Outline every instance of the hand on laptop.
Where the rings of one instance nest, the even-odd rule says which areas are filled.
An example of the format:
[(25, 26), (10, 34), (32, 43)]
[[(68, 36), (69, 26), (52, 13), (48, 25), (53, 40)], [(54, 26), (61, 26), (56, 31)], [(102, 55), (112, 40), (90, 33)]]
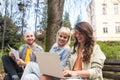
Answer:
[(68, 70), (64, 70), (63, 72), (65, 77), (77, 77), (78, 76), (78, 72), (80, 71), (74, 71)]
[(68, 67), (65, 67), (63, 70), (64, 77), (72, 77), (70, 76), (72, 75), (67, 72), (70, 71)]

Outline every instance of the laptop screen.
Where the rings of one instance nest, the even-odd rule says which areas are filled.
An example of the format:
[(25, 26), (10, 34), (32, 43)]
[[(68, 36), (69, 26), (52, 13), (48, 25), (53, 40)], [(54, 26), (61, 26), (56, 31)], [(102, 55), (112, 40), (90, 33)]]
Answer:
[(40, 72), (43, 74), (52, 76), (60, 78), (61, 78), (65, 77), (63, 76), (62, 65), (61, 67), (60, 62), (59, 55), (56, 53), (47, 52), (43, 52), (39, 54), (35, 54), (36, 56), (37, 61), (40, 69)]

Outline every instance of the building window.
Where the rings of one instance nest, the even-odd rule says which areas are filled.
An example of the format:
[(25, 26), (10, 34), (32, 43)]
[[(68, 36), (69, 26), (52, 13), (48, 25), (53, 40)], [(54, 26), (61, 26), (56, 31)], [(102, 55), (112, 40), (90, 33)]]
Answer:
[(116, 33), (120, 33), (120, 25), (115, 27), (116, 29)]
[(103, 27), (103, 33), (108, 33), (108, 28), (107, 27)]
[(105, 15), (107, 14), (107, 5), (106, 4), (102, 4), (102, 14)]
[(114, 14), (118, 14), (119, 13), (118, 4), (114, 4)]

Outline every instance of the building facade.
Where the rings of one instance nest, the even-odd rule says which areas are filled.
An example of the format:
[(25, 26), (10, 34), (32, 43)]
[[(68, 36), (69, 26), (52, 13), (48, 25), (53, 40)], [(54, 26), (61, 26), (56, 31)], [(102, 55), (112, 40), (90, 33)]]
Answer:
[(93, 18), (92, 22), (94, 29), (94, 33), (96, 40), (101, 41), (120, 41), (120, 0), (93, 0)]

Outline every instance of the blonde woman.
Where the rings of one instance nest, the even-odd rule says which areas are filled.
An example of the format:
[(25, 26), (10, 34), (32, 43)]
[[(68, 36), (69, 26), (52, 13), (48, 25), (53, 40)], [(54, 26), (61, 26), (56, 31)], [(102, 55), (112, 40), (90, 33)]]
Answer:
[[(69, 44), (70, 42), (71, 34), (70, 36), (71, 32), (70, 34), (70, 29), (66, 27), (61, 27), (57, 33), (56, 37), (56, 41), (53, 45), (49, 52), (55, 52), (59, 55), (61, 63), (60, 62), (61, 66), (65, 67), (66, 66), (66, 62), (71, 51)], [(48, 78), (48, 80), (52, 79), (53, 80), (53, 77), (47, 76), (44, 75), (43, 77), (42, 72), (41, 74), (37, 63), (33, 62), (29, 62), (31, 63), (28, 63), (25, 69), (22, 77), (21, 80), (39, 80), (39, 78), (42, 80), (47, 80)]]

